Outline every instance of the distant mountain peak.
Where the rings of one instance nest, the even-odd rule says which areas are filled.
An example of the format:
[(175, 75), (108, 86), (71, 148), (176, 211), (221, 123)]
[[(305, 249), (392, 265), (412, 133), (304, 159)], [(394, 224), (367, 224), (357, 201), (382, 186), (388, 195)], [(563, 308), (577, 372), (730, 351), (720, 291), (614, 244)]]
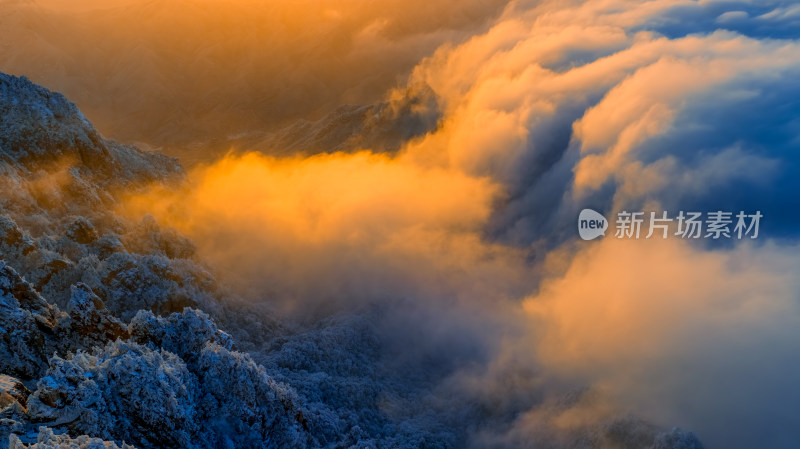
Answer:
[(182, 170), (176, 160), (159, 154), (142, 152), (134, 147), (117, 144), (102, 137), (76, 105), (59, 93), (51, 91), (34, 83), (24, 76), (18, 77), (0, 72), (0, 157), (20, 169), (32, 171), (63, 161), (73, 162), (98, 181), (121, 181), (150, 180), (164, 177)]

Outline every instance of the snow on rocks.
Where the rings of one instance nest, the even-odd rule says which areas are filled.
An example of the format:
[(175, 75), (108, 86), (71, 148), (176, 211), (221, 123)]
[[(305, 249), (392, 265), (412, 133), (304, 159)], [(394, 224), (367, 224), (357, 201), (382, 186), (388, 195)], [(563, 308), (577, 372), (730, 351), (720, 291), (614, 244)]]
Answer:
[(40, 427), (35, 443), (25, 444), (15, 435), (11, 435), (9, 449), (135, 449), (135, 447), (124, 443), (120, 445), (97, 438), (93, 438), (83, 435), (73, 438), (68, 435), (57, 435), (52, 429), (45, 427)]

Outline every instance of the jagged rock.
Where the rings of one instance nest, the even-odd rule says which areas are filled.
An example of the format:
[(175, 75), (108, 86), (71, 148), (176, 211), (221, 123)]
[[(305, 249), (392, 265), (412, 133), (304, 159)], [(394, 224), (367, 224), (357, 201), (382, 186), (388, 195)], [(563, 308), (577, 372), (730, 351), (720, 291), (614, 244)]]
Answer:
[(200, 271), (199, 268), (184, 265), (180, 266), (193, 271), (178, 270), (171, 260), (162, 256), (139, 256), (126, 253), (115, 253), (99, 263), (96, 267), (100, 285), (92, 285), (93, 289), (102, 293), (111, 312), (125, 320), (131, 319), (141, 309), (153, 311), (160, 314), (166, 314), (180, 311), (187, 307), (197, 307), (200, 298), (211, 300), (205, 289), (192, 282), (195, 273)]
[(125, 252), (126, 248), (119, 238), (119, 237), (113, 234), (106, 234), (101, 237), (94, 243), (97, 250), (97, 257), (101, 260), (105, 259), (113, 254), (118, 253)]
[(14, 253), (17, 257), (26, 255), (36, 248), (32, 239), (21, 231), (14, 220), (4, 215), (0, 217), (0, 244), (5, 254)]
[(140, 152), (132, 147), (119, 145), (104, 139), (94, 128), (76, 106), (61, 95), (34, 84), (24, 77), (16, 77), (0, 73), (0, 130), (0, 144), (7, 161), (29, 173), (63, 163), (77, 163), (86, 168), (83, 172), (108, 183), (158, 179), (180, 172), (177, 160), (158, 154)]
[(103, 303), (85, 284), (80, 283), (72, 287), (71, 298), (67, 306), (68, 314), (48, 302), (12, 268), (0, 260), (0, 371), (26, 379), (38, 378), (47, 368), (49, 358), (55, 353), (63, 355), (68, 352), (89, 349), (95, 346), (104, 346), (106, 342), (120, 338), (125, 339), (129, 337), (127, 326), (108, 312)]
[(5, 444), (10, 436), (15, 433), (20, 434), (26, 431), (27, 416), (26, 411), (20, 403), (15, 401), (8, 406), (0, 410), (0, 447), (5, 447)]
[(49, 304), (12, 268), (0, 260), (0, 371), (27, 379), (35, 377), (46, 367), (47, 358), (55, 349), (55, 335), (59, 320), (64, 315), (56, 307)]
[(24, 431), (27, 417), (27, 400), (30, 395), (30, 391), (26, 388), (22, 382), (15, 378), (4, 375), (0, 375), (0, 446), (1, 448), (10, 434)]
[[(50, 251), (40, 251), (34, 260), (38, 261), (34, 268), (28, 271), (27, 278), (38, 290), (48, 293), (54, 293), (51, 288), (48, 288), (52, 282), (55, 286), (65, 285), (71, 285), (74, 278), (71, 268), (75, 265), (69, 258), (65, 258), (61, 254)], [(59, 295), (51, 295), (56, 303), (61, 303)], [(64, 280), (65, 276), (68, 279)]]
[(70, 301), (67, 307), (67, 312), (71, 319), (72, 332), (83, 339), (83, 347), (102, 346), (105, 342), (115, 340), (119, 338), (126, 339), (130, 336), (127, 327), (108, 312), (103, 302), (89, 287), (82, 283), (72, 286), (72, 293)]
[(10, 406), (15, 402), (19, 403), (23, 408), (27, 407), (27, 400), (30, 394), (30, 392), (21, 381), (13, 377), (5, 375), (0, 375), (0, 411)]
[(56, 322), (59, 311), (38, 294), (31, 285), (27, 282), (12, 268), (0, 260), (0, 293), (4, 295), (11, 295), (17, 300), (20, 307), (39, 316), (39, 321), (49, 327), (54, 327)]
[(135, 447), (124, 443), (120, 446), (113, 442), (103, 440), (98, 438), (94, 438), (84, 435), (73, 438), (68, 435), (56, 435), (53, 430), (47, 427), (40, 427), (36, 443), (28, 445), (24, 444), (16, 435), (11, 435), (9, 449), (135, 449)]
[(65, 234), (68, 238), (77, 243), (82, 244), (90, 244), (98, 239), (98, 234), (95, 228), (91, 223), (91, 222), (84, 217), (78, 217), (75, 221), (70, 224)]

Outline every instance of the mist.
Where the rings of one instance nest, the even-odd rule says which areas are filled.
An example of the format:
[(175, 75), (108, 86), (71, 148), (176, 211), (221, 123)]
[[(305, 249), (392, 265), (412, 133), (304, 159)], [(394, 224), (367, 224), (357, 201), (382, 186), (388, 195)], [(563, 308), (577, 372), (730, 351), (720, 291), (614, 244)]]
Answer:
[[(367, 328), (377, 336), (376, 356), (360, 343), (349, 346), (353, 360), (373, 360), (376, 372), (365, 389), (391, 390), (381, 400), (382, 413), (433, 433), (454, 429), (456, 447), (564, 447), (591, 438), (599, 449), (619, 447), (613, 428), (649, 444), (661, 429), (677, 426), (695, 432), (707, 448), (793, 447), (800, 422), (797, 351), (799, 346), (798, 165), (800, 45), (793, 4), (703, 1), (465, 2), (455, 12), (448, 2), (202, 2), (158, 2), (70, 7), (53, 0), (34, 4), (0, 2), (2, 34), (18, 44), (4, 47), (0, 66), (70, 93), (105, 133), (124, 140), (139, 140), (187, 160), (187, 177), (179, 186), (158, 184), (120, 200), (116, 212), (134, 222), (148, 216), (192, 239), (201, 258), (247, 303), (261, 304), (306, 340), (332, 329)], [(680, 240), (618, 240), (610, 231), (602, 241), (579, 242), (575, 228), (576, 215), (587, 206), (611, 216), (623, 210), (760, 210), (765, 216), (760, 239), (721, 244)], [(333, 138), (321, 131), (340, 123), (342, 104), (381, 105), (393, 111), (373, 125), (348, 127), (354, 136), (378, 129), (366, 139)], [(280, 148), (298, 130), (320, 132), (308, 151)], [(269, 367), (281, 367), (280, 355), (251, 341), (255, 358)], [(358, 109), (353, 120), (366, 122), (379, 109)], [(67, 19), (55, 38), (47, 24)], [(287, 381), (317, 382), (285, 373)], [(397, 134), (412, 118), (413, 132)]]

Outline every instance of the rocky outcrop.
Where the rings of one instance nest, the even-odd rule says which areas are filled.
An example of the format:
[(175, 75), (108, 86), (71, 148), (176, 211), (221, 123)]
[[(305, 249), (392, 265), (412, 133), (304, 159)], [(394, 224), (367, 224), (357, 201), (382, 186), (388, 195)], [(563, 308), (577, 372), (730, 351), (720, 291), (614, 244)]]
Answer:
[(15, 402), (19, 404), (22, 408), (27, 408), (27, 400), (30, 394), (30, 392), (21, 381), (12, 377), (4, 375), (0, 375), (0, 410), (3, 410), (11, 406)]
[(74, 104), (61, 95), (34, 84), (24, 77), (16, 77), (0, 73), (0, 129), (4, 130), (0, 135), (0, 147), (5, 162), (27, 173), (34, 173), (39, 170), (52, 168), (54, 164), (73, 163), (81, 175), (88, 175), (89, 179), (104, 185), (159, 179), (181, 172), (177, 160), (157, 154), (140, 152), (136, 148), (117, 144), (103, 138)]
[(39, 432), (35, 443), (26, 445), (15, 435), (11, 436), (9, 449), (135, 449), (135, 447), (124, 443), (119, 446), (113, 442), (105, 441), (97, 438), (93, 438), (83, 435), (73, 438), (68, 435), (56, 435), (51, 428), (42, 427)]
[(0, 375), (0, 442), (4, 442), (13, 432), (20, 432), (24, 431), (27, 411), (27, 401), (30, 395), (30, 391), (20, 380), (10, 376), (4, 375)]
[(60, 321), (67, 317), (58, 308), (48, 303), (12, 268), (0, 260), (0, 373), (7, 374), (28, 379), (36, 377), (46, 368), (48, 358), (58, 346), (56, 341), (60, 333)]
[(67, 309), (70, 319), (70, 334), (80, 337), (82, 341), (80, 346), (86, 348), (103, 345), (107, 342), (119, 339), (127, 339), (129, 335), (127, 326), (107, 311), (103, 302), (89, 287), (82, 283), (78, 283), (72, 287), (72, 294)]

